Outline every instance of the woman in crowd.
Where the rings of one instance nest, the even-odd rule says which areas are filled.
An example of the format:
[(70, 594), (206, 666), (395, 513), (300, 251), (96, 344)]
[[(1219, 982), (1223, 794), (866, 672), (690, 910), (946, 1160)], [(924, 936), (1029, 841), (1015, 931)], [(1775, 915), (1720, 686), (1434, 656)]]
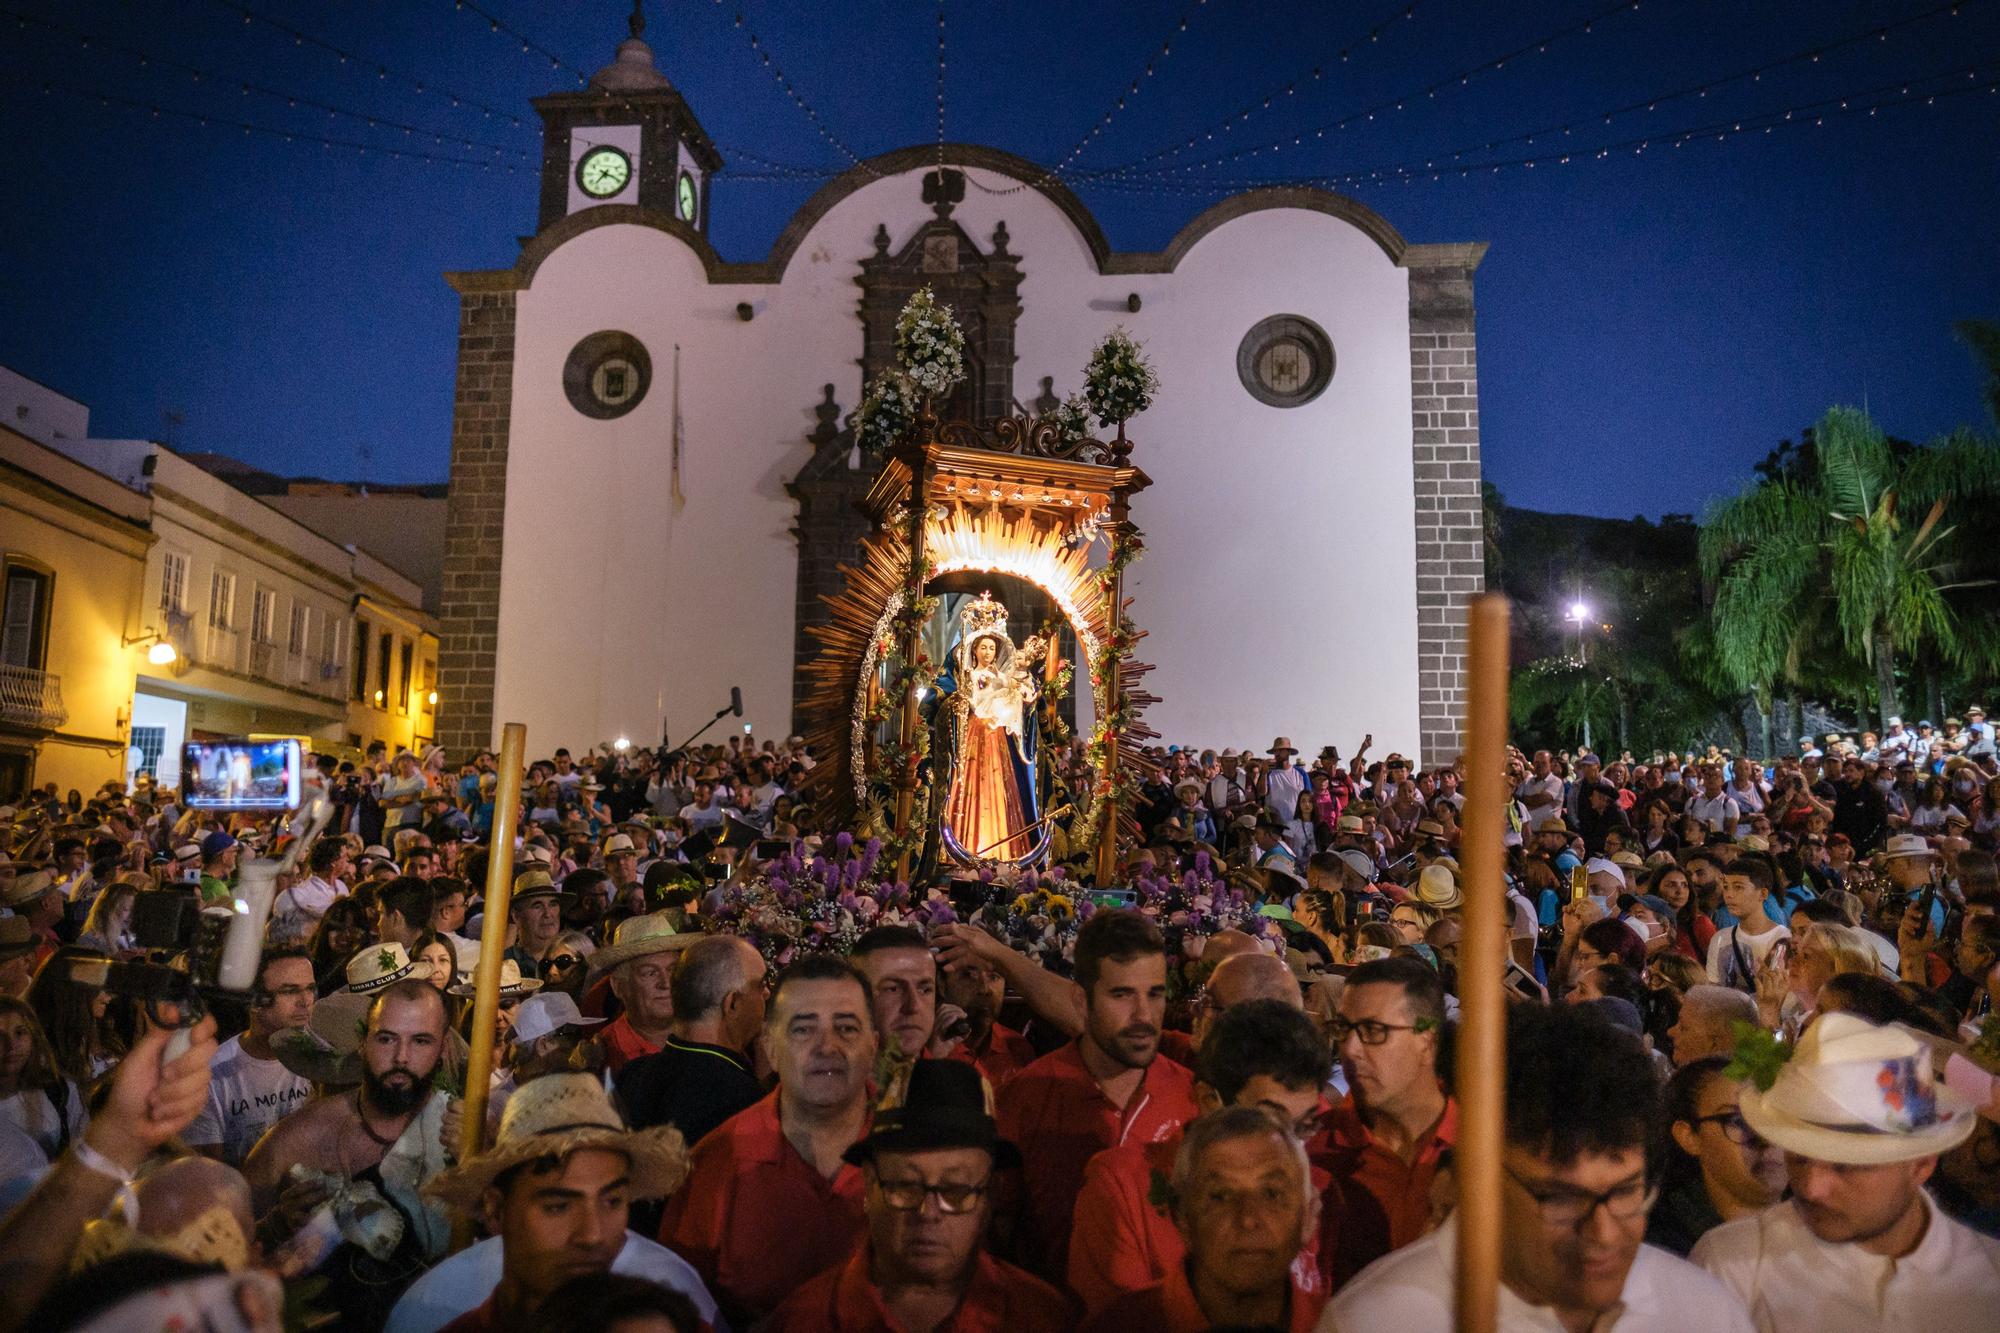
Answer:
[(366, 903), (361, 897), (351, 895), (334, 900), (309, 938), (307, 949), (311, 959), (319, 993), (323, 997), (344, 987), (344, 965), (352, 955), (374, 938)]
[(51, 1047), (33, 1008), (24, 1000), (0, 996), (0, 1117), (31, 1137), (51, 1161), (81, 1136), (89, 1120), (78, 1084), (59, 1073)]
[(448, 941), (434, 931), (426, 930), (415, 941), (408, 952), (411, 962), (428, 965), (430, 970), (426, 980), (442, 994), (448, 994), (456, 979), (456, 961), (454, 952)]
[(92, 950), (66, 946), (50, 958), (38, 971), (27, 995), (49, 1049), (56, 1073), (85, 1090), (123, 1058), (133, 1036), (130, 1003), (102, 989), (79, 984), (69, 977), (70, 959), (98, 957)]
[(1947, 783), (1940, 777), (1931, 777), (1924, 783), (1918, 800), (1911, 808), (1908, 821), (1908, 831), (1929, 835), (1942, 833), (1948, 816), (1953, 813), (1963, 813), (1949, 803)]
[(1391, 910), (1390, 923), (1397, 931), (1402, 943), (1414, 944), (1424, 941), (1427, 930), (1441, 918), (1438, 909), (1426, 903), (1413, 901), (1398, 904)]
[(1698, 962), (1705, 960), (1708, 943), (1716, 929), (1712, 920), (1696, 906), (1691, 883), (1684, 869), (1677, 862), (1669, 861), (1651, 869), (1644, 883), (1644, 893), (1667, 903), (1674, 915), (1671, 951)]
[(93, 902), (77, 941), (79, 947), (104, 955), (121, 955), (135, 948), (130, 931), (130, 921), (138, 890), (129, 875), (122, 875), (101, 891)]
[(1726, 1058), (1708, 1056), (1679, 1069), (1666, 1086), (1665, 1100), (1670, 1139), (1657, 1200), (1647, 1220), (1645, 1241), (1684, 1256), (1705, 1233), (1724, 1222), (1753, 1213), (1777, 1201), (1786, 1189), (1784, 1154), (1758, 1137), (1741, 1117), (1739, 1101), (1747, 1085), (1725, 1075)]

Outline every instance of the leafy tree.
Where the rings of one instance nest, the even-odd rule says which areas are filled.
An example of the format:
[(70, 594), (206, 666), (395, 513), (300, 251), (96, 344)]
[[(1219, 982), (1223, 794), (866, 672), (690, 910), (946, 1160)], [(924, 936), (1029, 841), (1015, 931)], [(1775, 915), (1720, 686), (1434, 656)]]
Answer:
[(1814, 429), (1810, 443), (1739, 495), (1713, 506), (1699, 538), (1703, 574), (1717, 585), (1712, 617), (1716, 653), (1724, 674), (1743, 688), (1764, 692), (1779, 680), (1797, 683), (1808, 668), (1843, 656), (1870, 666), (1882, 715), (1902, 712), (1895, 671), (1898, 658), (1933, 653), (1963, 664), (1994, 661), (1990, 630), (1965, 627), (1948, 594), (1992, 581), (1972, 574), (1975, 564), (1958, 537), (1957, 518), (2000, 495), (2000, 451), (1961, 433), (1924, 449), (1896, 449), (1863, 413), (1851, 408), (1833, 408)]

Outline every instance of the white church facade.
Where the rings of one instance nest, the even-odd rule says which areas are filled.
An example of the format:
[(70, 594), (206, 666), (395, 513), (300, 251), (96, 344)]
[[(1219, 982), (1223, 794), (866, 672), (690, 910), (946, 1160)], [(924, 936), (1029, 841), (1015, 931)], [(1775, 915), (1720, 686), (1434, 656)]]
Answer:
[(1201, 212), (1159, 253), (1116, 252), (1077, 196), (1032, 163), (986, 147), (927, 146), (877, 156), (826, 184), (801, 207), (762, 262), (724, 262), (708, 243), (709, 184), (722, 159), (636, 34), (586, 91), (540, 99), (545, 139), (539, 227), (510, 268), (447, 275), (462, 298), (439, 676), (439, 738), (453, 754), (493, 743), (502, 721), (526, 722), (532, 750), (686, 738), (741, 686), (746, 721), (761, 737), (790, 731), (807, 632), (861, 531), (853, 503), (874, 473), (842, 427), (868, 376), (890, 363), (894, 315), (912, 289), (930, 284), (967, 329), (969, 378), (944, 416), (1035, 415), (1078, 388), (1093, 344), (1120, 323), (1142, 343), (1161, 380), (1155, 403), (1127, 427), (1151, 486), (1133, 505), (1146, 550), (1126, 578), (1157, 703), (1146, 720), (1170, 742), (1263, 749), (1282, 732), (1309, 754), (1374, 733), (1375, 749), (1449, 761), (1463, 723), (1463, 606), (1484, 584), (1472, 278), (1483, 244), (1412, 245), (1365, 205), (1328, 192), (1278, 188), (1238, 194)]

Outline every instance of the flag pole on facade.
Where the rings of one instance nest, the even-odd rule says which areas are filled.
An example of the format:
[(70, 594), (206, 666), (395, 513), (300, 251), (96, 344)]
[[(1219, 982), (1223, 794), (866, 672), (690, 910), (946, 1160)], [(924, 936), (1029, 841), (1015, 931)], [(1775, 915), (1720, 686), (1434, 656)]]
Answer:
[(672, 498), (677, 509), (684, 504), (686, 499), (682, 483), (682, 457), (684, 441), (684, 428), (681, 410), (680, 385), (680, 368), (681, 348), (677, 343), (674, 347), (671, 458), (671, 490)]

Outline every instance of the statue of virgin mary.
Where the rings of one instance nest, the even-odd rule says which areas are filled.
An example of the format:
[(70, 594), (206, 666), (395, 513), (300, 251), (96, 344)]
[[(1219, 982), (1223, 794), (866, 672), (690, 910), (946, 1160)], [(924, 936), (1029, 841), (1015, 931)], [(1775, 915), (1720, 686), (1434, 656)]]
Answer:
[(1050, 842), (1047, 828), (1039, 825), (1036, 776), (1037, 732), (1035, 705), (1041, 693), (1037, 667), (1047, 645), (1035, 636), (1018, 650), (1008, 636), (1005, 607), (984, 593), (961, 610), (959, 643), (953, 653), (951, 693), (940, 701), (938, 735), (945, 762), (933, 771), (949, 776), (939, 826), (944, 849), (960, 863), (1005, 862), (1027, 865), (1041, 858)]

